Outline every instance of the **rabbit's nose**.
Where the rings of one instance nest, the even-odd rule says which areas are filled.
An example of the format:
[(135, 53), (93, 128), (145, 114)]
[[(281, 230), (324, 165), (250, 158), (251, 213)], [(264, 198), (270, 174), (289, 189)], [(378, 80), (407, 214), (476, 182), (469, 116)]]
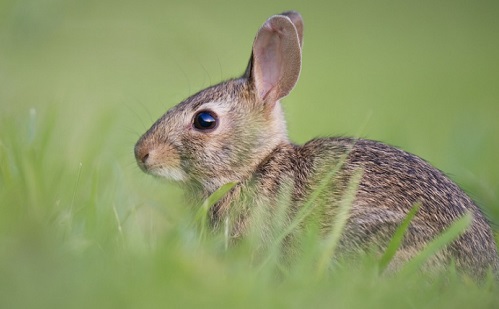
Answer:
[(142, 155), (140, 159), (142, 163), (145, 163), (146, 162), (148, 157), (149, 157), (149, 153), (144, 154), (143, 157)]
[(143, 165), (146, 164), (147, 160), (149, 157), (149, 149), (146, 148), (148, 147), (140, 147), (138, 144), (135, 148), (135, 156), (138, 163)]

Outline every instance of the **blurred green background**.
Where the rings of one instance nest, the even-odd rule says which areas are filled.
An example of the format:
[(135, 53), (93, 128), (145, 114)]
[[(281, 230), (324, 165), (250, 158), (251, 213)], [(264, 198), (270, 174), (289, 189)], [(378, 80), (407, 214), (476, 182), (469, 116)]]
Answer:
[[(135, 165), (132, 148), (139, 136), (170, 107), (196, 91), (225, 79), (240, 75), (245, 68), (256, 31), (269, 16), (290, 9), (301, 11), (305, 24), (303, 66), (300, 80), (294, 91), (283, 102), (291, 140), (301, 143), (318, 136), (345, 135), (381, 140), (421, 156), (451, 176), (486, 210), (493, 222), (499, 223), (499, 120), (499, 1), (152, 1), (0, 0), (0, 265), (0, 298), (4, 305), (35, 304), (84, 306), (85, 301), (127, 306), (169, 302), (168, 295), (178, 296), (177, 301), (189, 300), (190, 292), (180, 287), (192, 286), (195, 296), (203, 289), (235, 292), (230, 277), (235, 271), (208, 254), (201, 257), (184, 248), (192, 235), (176, 227), (183, 221), (187, 227), (190, 217), (179, 189), (143, 174)], [(236, 272), (242, 295), (235, 295), (233, 305), (259, 293), (254, 280), (245, 281), (245, 272)], [(283, 288), (253, 299), (261, 305), (287, 305), (273, 296), (291, 296)], [(367, 305), (353, 297), (343, 299), (345, 304)], [(292, 293), (299, 305), (311, 300)], [(217, 285), (206, 278), (223, 273)], [(161, 271), (166, 269), (170, 275), (162, 278)], [(139, 269), (130, 273), (124, 271), (135, 266)], [(135, 281), (148, 289), (128, 284)], [(152, 253), (143, 260), (136, 257)], [(170, 292), (163, 296), (165, 284)]]

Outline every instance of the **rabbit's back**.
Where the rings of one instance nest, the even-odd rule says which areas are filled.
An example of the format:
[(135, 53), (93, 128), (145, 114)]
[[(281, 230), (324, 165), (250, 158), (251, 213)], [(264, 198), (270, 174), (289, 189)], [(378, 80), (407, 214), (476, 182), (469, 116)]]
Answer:
[[(300, 179), (315, 179), (314, 175), (327, 175), (327, 171), (339, 168), (337, 173), (332, 178), (328, 204), (333, 208), (332, 213), (347, 190), (352, 175), (357, 171), (362, 171), (362, 177), (356, 191), (350, 214), (349, 220), (342, 239), (343, 250), (352, 251), (358, 249), (367, 250), (376, 245), (382, 248), (387, 245), (395, 230), (413, 206), (418, 203), (421, 205), (416, 216), (412, 221), (394, 264), (407, 260), (422, 249), (430, 241), (469, 211), (474, 219), (467, 231), (435, 257), (436, 260), (454, 261), (457, 267), (466, 270), (471, 274), (481, 276), (490, 267), (496, 271), (499, 264), (496, 247), (492, 233), (486, 219), (474, 202), (452, 181), (442, 172), (417, 156), (379, 142), (361, 139), (341, 138), (314, 139), (301, 147), (297, 147), (297, 157), (307, 163), (293, 164), (299, 168), (295, 170), (297, 186), (313, 190), (314, 185), (307, 183), (300, 184)], [(323, 227), (332, 223), (331, 218), (324, 218)], [(302, 195), (302, 199), (306, 199), (308, 193)], [(308, 191), (303, 189), (296, 192)], [(312, 180), (317, 183), (318, 179)]]

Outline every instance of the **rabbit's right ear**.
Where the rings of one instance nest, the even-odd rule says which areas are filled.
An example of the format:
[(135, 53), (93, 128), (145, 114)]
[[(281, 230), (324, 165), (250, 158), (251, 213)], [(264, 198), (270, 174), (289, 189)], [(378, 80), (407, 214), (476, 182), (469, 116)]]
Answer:
[(303, 29), (301, 16), (295, 12), (286, 12), (281, 15), (276, 15), (269, 18), (259, 30), (254, 41), (251, 59), (244, 75), (247, 78), (254, 84), (257, 94), (262, 101), (276, 101), (288, 95), (295, 85), (298, 79), (301, 68), (301, 37)]

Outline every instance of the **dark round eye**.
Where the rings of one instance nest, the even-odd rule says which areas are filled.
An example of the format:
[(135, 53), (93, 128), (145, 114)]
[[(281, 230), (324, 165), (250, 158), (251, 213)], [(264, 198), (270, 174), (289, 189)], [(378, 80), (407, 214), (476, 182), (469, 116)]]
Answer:
[(193, 124), (196, 129), (201, 130), (210, 130), (216, 128), (218, 121), (216, 114), (210, 111), (200, 111), (195, 114), (193, 121)]

